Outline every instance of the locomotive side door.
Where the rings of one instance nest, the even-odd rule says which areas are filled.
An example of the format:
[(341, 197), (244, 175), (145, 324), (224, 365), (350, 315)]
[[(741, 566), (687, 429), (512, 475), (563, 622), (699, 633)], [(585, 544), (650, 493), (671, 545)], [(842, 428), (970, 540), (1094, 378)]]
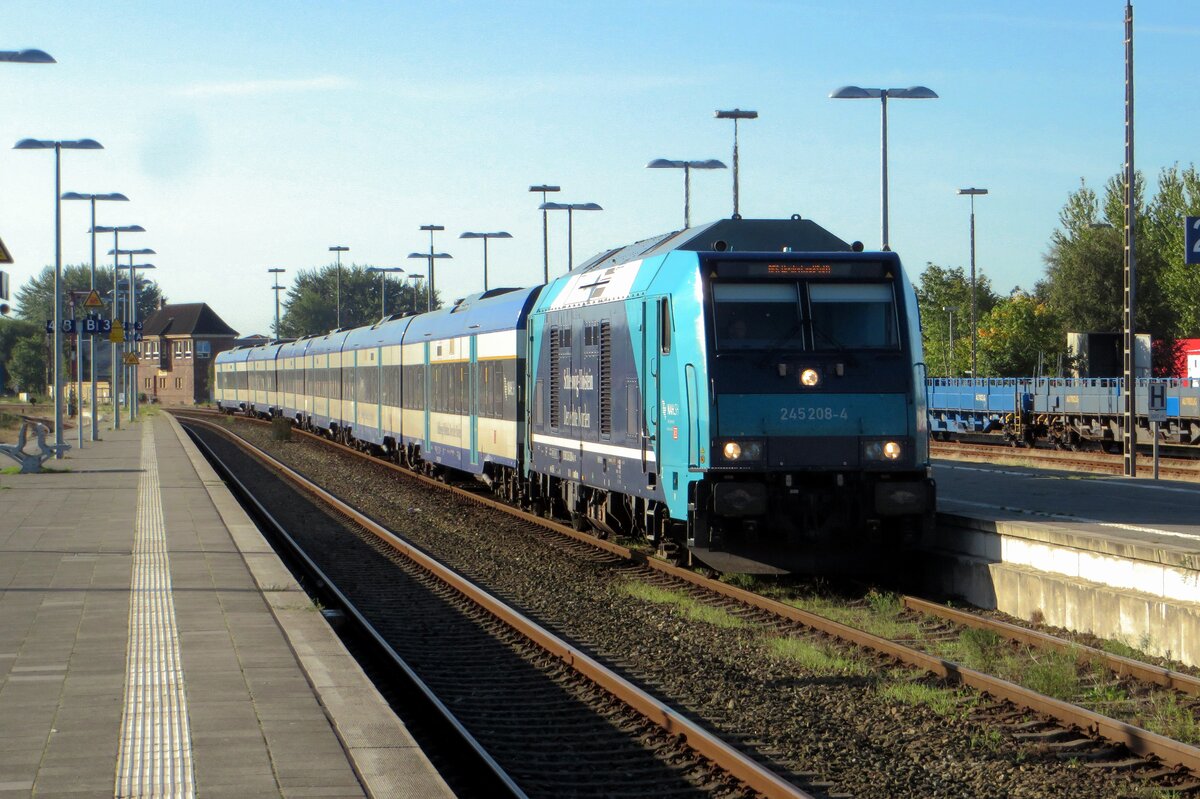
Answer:
[[(644, 428), (641, 444), (643, 471), (649, 475), (649, 485), (655, 485), (658, 468), (659, 441), (658, 437), (660, 397), (659, 377), (661, 364), (660, 342), (662, 306), (666, 299), (646, 301), (642, 306), (642, 346), (643, 352), (640, 385), (642, 396)], [(655, 463), (653, 469), (648, 465), (651, 460)]]

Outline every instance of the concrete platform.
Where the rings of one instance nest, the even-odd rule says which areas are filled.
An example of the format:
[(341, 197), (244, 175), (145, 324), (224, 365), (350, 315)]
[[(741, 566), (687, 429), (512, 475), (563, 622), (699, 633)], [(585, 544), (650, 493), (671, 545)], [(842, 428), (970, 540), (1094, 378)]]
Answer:
[(173, 419), (159, 412), (48, 464), (60, 474), (0, 475), (0, 796), (121, 796), (148, 795), (256, 797), (453, 796), (445, 784), (256, 529)]
[(939, 533), (931, 573), (936, 590), (961, 596), (976, 606), (997, 608), (1012, 615), (1121, 640), (1142, 650), (1200, 665), (1200, 484), (1114, 477), (1056, 470), (939, 460), (934, 469), (939, 493)]

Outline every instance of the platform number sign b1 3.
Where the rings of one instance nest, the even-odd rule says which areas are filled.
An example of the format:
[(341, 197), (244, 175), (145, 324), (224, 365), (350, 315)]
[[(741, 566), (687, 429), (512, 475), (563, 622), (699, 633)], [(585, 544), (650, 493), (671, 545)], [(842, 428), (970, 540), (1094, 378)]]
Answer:
[(1185, 218), (1185, 263), (1190, 265), (1195, 264), (1200, 264), (1200, 216), (1189, 216)]

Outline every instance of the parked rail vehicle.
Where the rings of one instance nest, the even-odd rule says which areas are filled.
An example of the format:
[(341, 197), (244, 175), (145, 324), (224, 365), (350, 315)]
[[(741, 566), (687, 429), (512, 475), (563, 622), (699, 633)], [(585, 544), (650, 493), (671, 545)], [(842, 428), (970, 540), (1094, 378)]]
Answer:
[(287, 343), (229, 350), (216, 358), (216, 399), (223, 411), (286, 417), (298, 425), (428, 472), (449, 469), (473, 475), (506, 498), (606, 535), (639, 536), (727, 571), (786, 571), (826, 568), (835, 558), (861, 560), (867, 542), (901, 544), (931, 527), (936, 495), (929, 469), (925, 384), (915, 294), (896, 254), (860, 252), (809, 220), (722, 220), (605, 252), (542, 287), (484, 291), (439, 310)]
[[(1124, 407), (1124, 381), (1120, 378), (935, 378), (928, 382), (930, 433), (937, 439), (994, 439), (1015, 446), (1030, 446), (1040, 443), (1070, 450), (1089, 445), (1116, 451), (1121, 445)], [(1167, 445), (1200, 446), (1200, 380), (1183, 378), (1141, 378), (1136, 380), (1136, 414), (1139, 441), (1151, 444), (1155, 433), (1147, 411), (1152, 387), (1164, 395), (1166, 419), (1158, 425), (1159, 442)]]

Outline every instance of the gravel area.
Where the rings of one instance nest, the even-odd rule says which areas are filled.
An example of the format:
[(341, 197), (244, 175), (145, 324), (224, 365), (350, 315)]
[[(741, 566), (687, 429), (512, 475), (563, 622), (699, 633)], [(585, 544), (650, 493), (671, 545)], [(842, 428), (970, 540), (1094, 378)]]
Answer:
[(303, 440), (273, 441), (266, 426), (232, 421), (238, 433), (561, 634), (578, 642), (663, 698), (793, 770), (812, 773), (859, 797), (1120, 797), (1146, 795), (1136, 775), (1100, 769), (1015, 740), (979, 712), (988, 700), (835, 644), (801, 642), (797, 653), (776, 627), (748, 616), (694, 618), (698, 611), (684, 602), (657, 601), (640, 588), (654, 582), (647, 572), (598, 551), (564, 548), (545, 532), (532, 532), (517, 521), (400, 478), (389, 470)]

